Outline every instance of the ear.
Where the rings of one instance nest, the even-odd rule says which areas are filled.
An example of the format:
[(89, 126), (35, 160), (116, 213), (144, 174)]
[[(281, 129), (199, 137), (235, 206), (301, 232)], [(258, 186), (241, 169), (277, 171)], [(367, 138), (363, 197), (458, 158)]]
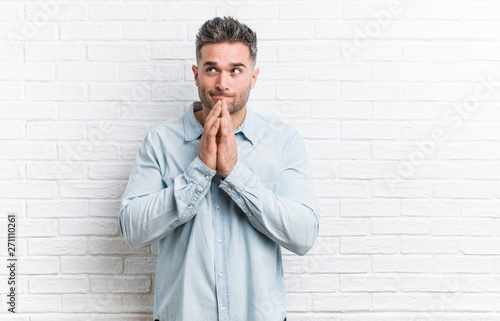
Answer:
[(198, 75), (198, 70), (197, 66), (193, 65), (192, 66), (192, 70), (194, 75), (195, 83), (197, 87), (199, 86)]
[(257, 81), (258, 73), (259, 75), (260, 68), (255, 68), (252, 75), (251, 89), (253, 89), (254, 88)]

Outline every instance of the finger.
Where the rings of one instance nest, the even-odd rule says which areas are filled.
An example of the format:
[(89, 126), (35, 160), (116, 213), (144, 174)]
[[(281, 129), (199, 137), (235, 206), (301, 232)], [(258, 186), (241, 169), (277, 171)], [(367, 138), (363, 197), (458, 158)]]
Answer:
[(211, 123), (210, 126), (212, 126), (215, 119), (216, 118), (220, 117), (220, 115), (222, 111), (222, 102), (219, 100), (212, 108), (207, 117), (206, 123), (208, 119)]

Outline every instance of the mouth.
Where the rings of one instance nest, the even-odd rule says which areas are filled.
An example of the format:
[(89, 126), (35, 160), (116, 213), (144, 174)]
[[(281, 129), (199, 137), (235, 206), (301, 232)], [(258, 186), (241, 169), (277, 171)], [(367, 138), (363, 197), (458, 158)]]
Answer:
[(215, 99), (216, 100), (228, 99), (233, 97), (234, 96), (219, 95), (215, 95), (211, 94), (211, 97)]

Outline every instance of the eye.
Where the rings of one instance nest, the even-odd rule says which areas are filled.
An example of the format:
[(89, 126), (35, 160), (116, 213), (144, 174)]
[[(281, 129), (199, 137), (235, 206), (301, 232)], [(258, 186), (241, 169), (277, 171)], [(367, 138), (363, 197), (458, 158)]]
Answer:
[(241, 73), (241, 69), (235, 68), (230, 71), (234, 74), (240, 74)]
[(210, 67), (205, 70), (209, 73), (213, 73), (217, 71), (216, 70), (214, 67)]

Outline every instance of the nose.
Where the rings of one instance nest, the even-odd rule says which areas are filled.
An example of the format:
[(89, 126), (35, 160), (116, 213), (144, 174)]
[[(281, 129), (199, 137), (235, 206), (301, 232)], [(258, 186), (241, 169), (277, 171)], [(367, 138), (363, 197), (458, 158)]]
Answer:
[(218, 77), (216, 86), (219, 91), (224, 91), (228, 90), (229, 76), (227, 73), (223, 72), (221, 72)]

